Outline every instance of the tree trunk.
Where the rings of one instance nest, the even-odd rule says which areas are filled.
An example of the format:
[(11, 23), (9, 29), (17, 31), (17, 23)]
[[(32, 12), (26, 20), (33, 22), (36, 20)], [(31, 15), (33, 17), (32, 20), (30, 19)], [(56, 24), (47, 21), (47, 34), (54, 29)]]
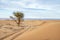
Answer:
[(18, 28), (20, 25), (20, 18), (18, 18)]

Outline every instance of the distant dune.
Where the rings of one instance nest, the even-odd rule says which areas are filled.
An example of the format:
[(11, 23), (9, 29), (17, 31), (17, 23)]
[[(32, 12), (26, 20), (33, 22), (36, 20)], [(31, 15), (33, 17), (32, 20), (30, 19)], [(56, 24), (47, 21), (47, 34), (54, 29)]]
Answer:
[[(59, 18), (24, 18), (24, 20), (60, 20)], [(10, 18), (0, 18), (0, 20), (13, 20)]]

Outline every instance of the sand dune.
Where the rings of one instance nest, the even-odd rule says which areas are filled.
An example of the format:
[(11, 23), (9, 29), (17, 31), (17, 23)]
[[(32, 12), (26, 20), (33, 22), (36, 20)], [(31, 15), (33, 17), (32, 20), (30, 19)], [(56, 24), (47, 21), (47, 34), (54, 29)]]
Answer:
[[(8, 20), (0, 20), (0, 40), (60, 40), (60, 20), (25, 20), (22, 25), (24, 26), (24, 29), (21, 30), (21, 27), (17, 27), (16, 23), (14, 21)], [(23, 28), (23, 27), (22, 26), (22, 28)], [(28, 30), (27, 31), (27, 29), (28, 29)]]
[(58, 21), (53, 22), (55, 21), (49, 21), (47, 22), (43, 25), (39, 27), (32, 31), (28, 31), (21, 35), (14, 39), (17, 40), (60, 40), (60, 22)]

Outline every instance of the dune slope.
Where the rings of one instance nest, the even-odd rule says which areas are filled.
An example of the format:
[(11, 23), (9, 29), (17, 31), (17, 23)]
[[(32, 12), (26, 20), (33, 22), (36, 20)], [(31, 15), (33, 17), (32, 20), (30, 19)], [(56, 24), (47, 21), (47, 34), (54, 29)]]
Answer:
[(55, 22), (57, 23), (53, 22), (55, 23), (49, 23), (51, 24), (47, 23), (42, 26), (35, 29), (36, 30), (30, 31), (28, 33), (28, 31), (14, 39), (15, 40), (60, 40), (60, 22)]

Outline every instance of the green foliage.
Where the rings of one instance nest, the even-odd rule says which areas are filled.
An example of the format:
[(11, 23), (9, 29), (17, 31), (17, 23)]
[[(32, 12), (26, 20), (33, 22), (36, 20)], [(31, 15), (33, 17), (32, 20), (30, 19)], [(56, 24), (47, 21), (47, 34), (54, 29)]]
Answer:
[(25, 15), (21, 12), (15, 12), (13, 13), (15, 17), (19, 18), (23, 18), (24, 16)]

